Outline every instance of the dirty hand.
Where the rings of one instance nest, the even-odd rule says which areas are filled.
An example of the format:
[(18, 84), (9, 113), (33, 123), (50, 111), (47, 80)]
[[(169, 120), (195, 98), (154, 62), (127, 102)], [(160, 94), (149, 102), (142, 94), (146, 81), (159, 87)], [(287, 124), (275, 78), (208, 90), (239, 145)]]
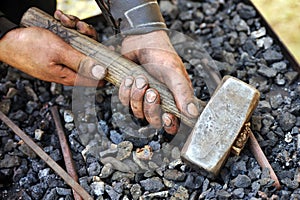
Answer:
[[(121, 50), (123, 55), (129, 59), (143, 65), (146, 70), (154, 77), (163, 83), (169, 88), (173, 95), (178, 109), (186, 116), (193, 118), (198, 117), (199, 112), (194, 101), (193, 103), (193, 88), (187, 72), (182, 61), (173, 48), (166, 31), (156, 31), (142, 35), (135, 35), (127, 36), (123, 41)], [(130, 105), (135, 116), (139, 118), (145, 118), (153, 126), (157, 128), (163, 124), (165, 131), (170, 134), (174, 134), (179, 130), (178, 119), (173, 115), (169, 113), (164, 113), (161, 118), (161, 111), (159, 108), (160, 100), (159, 93), (153, 88), (149, 88), (148, 81), (144, 76), (141, 75), (137, 77), (126, 77), (120, 87), (119, 95), (121, 102), (125, 105)]]
[[(131, 60), (143, 65), (150, 74), (161, 82), (166, 84), (173, 94), (178, 108), (183, 114), (192, 118), (198, 116), (198, 111), (193, 102), (193, 90), (190, 79), (180, 58), (174, 50), (167, 34), (163, 31), (156, 31), (148, 34), (128, 36), (123, 40), (121, 52), (124, 56)], [(161, 117), (160, 100), (158, 92), (153, 88), (149, 88), (148, 81), (144, 76), (139, 76), (137, 77), (126, 77), (121, 84), (119, 92), (119, 97), (123, 105), (130, 106), (135, 116), (142, 119), (145, 118), (153, 127), (160, 128), (162, 123), (167, 133), (174, 134), (178, 131), (179, 125), (178, 119), (173, 115), (165, 112)], [(65, 14), (61, 11), (57, 10), (54, 15), (55, 18), (60, 21), (64, 26), (75, 29), (79, 32), (97, 40), (97, 32), (93, 27), (81, 21), (75, 16)]]
[(54, 82), (66, 85), (74, 85), (75, 80), (79, 80), (82, 85), (91, 86), (101, 85), (100, 80), (106, 75), (106, 68), (98, 64), (91, 58), (81, 53), (73, 48), (53, 33), (45, 29), (37, 27), (30, 27), (28, 28), (19, 28), (9, 31), (0, 41), (0, 60), (32, 76), (45, 81)]
[(94, 40), (98, 40), (98, 36), (97, 32), (94, 27), (88, 24), (83, 21), (80, 21), (80, 19), (78, 17), (71, 15), (65, 13), (60, 10), (56, 10), (54, 14), (54, 18), (61, 22), (62, 25), (68, 28), (71, 28), (76, 30), (80, 33), (90, 37), (94, 39)]

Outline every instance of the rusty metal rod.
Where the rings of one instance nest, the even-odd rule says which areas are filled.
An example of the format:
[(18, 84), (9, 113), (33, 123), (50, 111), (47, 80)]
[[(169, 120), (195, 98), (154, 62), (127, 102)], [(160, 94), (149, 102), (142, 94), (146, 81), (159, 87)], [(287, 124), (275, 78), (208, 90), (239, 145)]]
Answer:
[(268, 168), (270, 171), (270, 176), (274, 181), (274, 182), (273, 186), (277, 188), (275, 189), (279, 190), (281, 187), (280, 183), (273, 169), (268, 160), (263, 152), (261, 148), (252, 131), (250, 129), (249, 136), (249, 146), (254, 156), (261, 167), (262, 168)]
[[(74, 164), (72, 157), (72, 154), (67, 141), (66, 136), (64, 132), (60, 118), (58, 111), (57, 106), (54, 106), (50, 108), (50, 110), (56, 127), (56, 131), (58, 135), (62, 152), (63, 155), (66, 168), (67, 171), (70, 176), (77, 182), (78, 182), (78, 177)], [(75, 200), (82, 200), (81, 196), (72, 188), (73, 194)]]
[(79, 194), (80, 194), (83, 199), (86, 200), (93, 200), (93, 199), (84, 189), (81, 185), (80, 185), (62, 168), (47, 154), (43, 151), (41, 147), (40, 147), (15, 124), (5, 115), (0, 111), (0, 119), (15, 133), (31, 148), (34, 152), (50, 166), (63, 180)]

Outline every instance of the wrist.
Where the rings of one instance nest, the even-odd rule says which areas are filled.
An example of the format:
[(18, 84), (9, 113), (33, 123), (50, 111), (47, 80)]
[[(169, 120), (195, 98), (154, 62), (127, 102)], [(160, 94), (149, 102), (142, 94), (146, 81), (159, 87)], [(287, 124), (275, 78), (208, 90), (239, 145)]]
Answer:
[(157, 30), (152, 32), (139, 35), (127, 35), (124, 39), (122, 45), (122, 46), (125, 45), (128, 47), (139, 49), (150, 48), (168, 49), (172, 49), (173, 51), (173, 48), (168, 35), (166, 31), (161, 30)]
[[(147, 59), (151, 57), (158, 57), (164, 58), (164, 55), (171, 56), (177, 59), (176, 56), (178, 56), (174, 48), (166, 31), (160, 31), (162, 30), (158, 31), (153, 32), (140, 35), (128, 35), (123, 39), (122, 43), (122, 47), (121, 51), (123, 55), (126, 54), (134, 54), (137, 60), (143, 63), (151, 62), (150, 60), (146, 62), (143, 62), (144, 58)], [(152, 56), (148, 55), (153, 54)], [(151, 52), (150, 54), (148, 53)]]

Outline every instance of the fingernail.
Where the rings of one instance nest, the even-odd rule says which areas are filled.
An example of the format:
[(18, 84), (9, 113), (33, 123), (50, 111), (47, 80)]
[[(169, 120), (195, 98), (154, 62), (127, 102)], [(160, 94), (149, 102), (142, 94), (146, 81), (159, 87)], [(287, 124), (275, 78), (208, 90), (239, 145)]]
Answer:
[(148, 103), (152, 103), (156, 101), (155, 100), (157, 99), (157, 94), (152, 90), (148, 90), (146, 94), (146, 99)]
[(86, 27), (83, 27), (86, 25), (81, 21), (79, 21), (75, 24), (77, 29), (80, 30)]
[(164, 126), (169, 127), (172, 125), (172, 120), (168, 115), (164, 115), (162, 116), (163, 120)]
[(91, 72), (95, 79), (96, 78), (98, 80), (103, 79), (105, 77), (106, 73), (106, 69), (103, 67), (99, 65), (95, 65), (92, 69)]
[(192, 102), (188, 104), (187, 107), (187, 112), (194, 117), (196, 117), (200, 114), (199, 113), (197, 106)]
[(145, 79), (143, 78), (137, 78), (135, 81), (136, 87), (139, 89), (141, 89), (145, 87), (146, 85), (147, 84)]
[(133, 79), (131, 78), (126, 78), (124, 84), (125, 86), (129, 88), (130, 87), (131, 87), (133, 83)]

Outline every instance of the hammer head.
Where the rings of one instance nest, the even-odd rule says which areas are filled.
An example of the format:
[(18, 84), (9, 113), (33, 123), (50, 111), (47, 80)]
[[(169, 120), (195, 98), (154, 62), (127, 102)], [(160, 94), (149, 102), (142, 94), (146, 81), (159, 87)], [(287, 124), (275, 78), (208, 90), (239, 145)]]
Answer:
[(198, 119), (181, 152), (181, 155), (183, 159), (199, 167), (214, 176), (218, 174), (220, 170), (230, 153), (232, 146), (242, 129), (244, 125), (249, 119), (251, 115), (258, 103), (260, 94), (255, 88), (236, 78), (229, 76), (225, 76), (201, 114)]

